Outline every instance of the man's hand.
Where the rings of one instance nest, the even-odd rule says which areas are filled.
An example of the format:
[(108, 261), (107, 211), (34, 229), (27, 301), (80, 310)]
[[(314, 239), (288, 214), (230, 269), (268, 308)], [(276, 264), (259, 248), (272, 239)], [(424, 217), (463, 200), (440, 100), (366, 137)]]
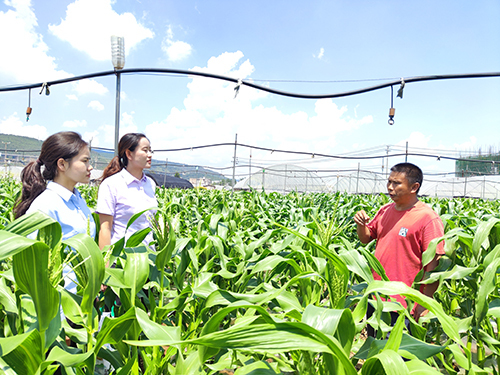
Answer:
[(416, 322), (418, 322), (420, 317), (423, 316), (425, 316), (429, 311), (422, 306), (417, 304), (416, 307), (413, 312), (413, 317)]
[(368, 223), (370, 219), (369, 217), (364, 210), (361, 210), (357, 212), (354, 217), (354, 221), (359, 225), (364, 226)]
[(354, 217), (354, 221), (357, 225), (357, 231), (358, 237), (363, 244), (365, 244), (371, 241), (370, 231), (369, 230), (366, 226), (370, 220), (369, 216), (368, 216), (364, 210), (361, 210), (356, 213)]

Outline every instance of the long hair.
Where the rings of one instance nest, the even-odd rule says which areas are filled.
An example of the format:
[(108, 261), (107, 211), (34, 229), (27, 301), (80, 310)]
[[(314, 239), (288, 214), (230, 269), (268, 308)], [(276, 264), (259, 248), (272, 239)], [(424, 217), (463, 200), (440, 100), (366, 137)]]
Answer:
[(142, 138), (147, 138), (144, 134), (140, 133), (126, 133), (120, 140), (118, 144), (118, 156), (115, 156), (104, 170), (101, 178), (101, 182), (107, 178), (119, 172), (128, 165), (128, 159), (126, 153), (127, 149), (131, 152), (135, 151), (139, 143)]
[(50, 136), (43, 142), (40, 155), (37, 160), (29, 163), (22, 171), (20, 175), (22, 186), (22, 194), (14, 208), (15, 219), (21, 216), (27, 211), (31, 204), (46, 188), (47, 181), (52, 180), (56, 177), (58, 170), (57, 163), (60, 158), (68, 161), (80, 153), (83, 147), (89, 146), (78, 133), (70, 131), (66, 132), (59, 132)]

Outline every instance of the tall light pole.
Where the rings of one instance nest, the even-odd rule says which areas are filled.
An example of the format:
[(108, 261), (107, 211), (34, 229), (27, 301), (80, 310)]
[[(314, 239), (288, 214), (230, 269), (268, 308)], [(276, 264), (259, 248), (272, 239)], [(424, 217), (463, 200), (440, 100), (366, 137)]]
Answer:
[(12, 142), (8, 142), (2, 141), (2, 143), (3, 143), (5, 147), (4, 156), (5, 170), (7, 167), (7, 158), (6, 160), (7, 152), (7, 145), (8, 145)]
[(116, 36), (111, 36), (111, 41), (112, 61), (115, 71), (117, 79), (116, 80), (116, 95), (115, 118), (115, 136), (114, 153), (116, 157), (118, 154), (119, 131), (120, 111), (120, 101), (121, 79), (121, 75), (119, 71), (124, 68), (125, 63), (125, 59), (124, 38)]
[(237, 142), (237, 133), (235, 136), (235, 146), (233, 160), (233, 169), (232, 184), (232, 188), (231, 197), (232, 197), (234, 193), (235, 179), (235, 170), (236, 160)]
[(168, 158), (166, 158), (165, 172), (163, 186), (165, 189), (166, 181), (167, 174), (168, 162)]

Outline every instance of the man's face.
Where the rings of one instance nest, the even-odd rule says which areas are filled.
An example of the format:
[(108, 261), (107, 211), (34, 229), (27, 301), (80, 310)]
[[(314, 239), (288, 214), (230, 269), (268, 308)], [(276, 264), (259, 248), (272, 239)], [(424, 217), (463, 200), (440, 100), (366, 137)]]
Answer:
[(392, 200), (396, 203), (403, 202), (408, 199), (412, 197), (416, 192), (420, 184), (416, 183), (411, 185), (406, 177), (405, 173), (395, 172), (391, 172), (388, 179), (387, 185), (388, 193)]

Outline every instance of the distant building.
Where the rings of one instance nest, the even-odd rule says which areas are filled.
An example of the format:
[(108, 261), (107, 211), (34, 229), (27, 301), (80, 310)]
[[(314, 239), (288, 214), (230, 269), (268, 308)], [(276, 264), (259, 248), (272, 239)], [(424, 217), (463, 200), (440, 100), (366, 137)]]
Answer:
[(463, 157), (455, 162), (455, 177), (469, 177), (473, 176), (494, 175), (499, 175), (500, 153), (496, 153), (490, 152), (482, 155), (480, 151), (478, 155), (476, 155)]
[(193, 185), (187, 180), (180, 178), (159, 173), (152, 172), (147, 170), (146, 175), (153, 179), (157, 186), (163, 186), (167, 188), (193, 189)]
[(205, 177), (201, 177), (203, 178), (190, 178), (189, 181), (194, 187), (208, 187), (213, 188), (213, 185), (211, 180)]

